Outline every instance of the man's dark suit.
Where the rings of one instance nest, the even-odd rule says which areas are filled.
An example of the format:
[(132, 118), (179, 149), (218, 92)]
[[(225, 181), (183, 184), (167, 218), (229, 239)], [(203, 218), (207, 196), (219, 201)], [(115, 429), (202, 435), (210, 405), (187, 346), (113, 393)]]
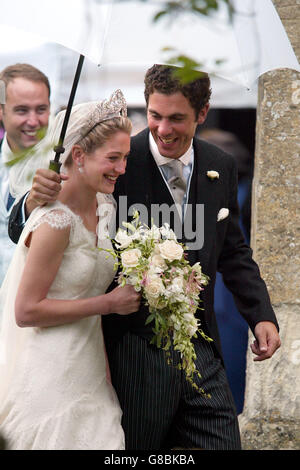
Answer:
[[(261, 321), (271, 321), (278, 327), (265, 285), (260, 276), (258, 267), (251, 257), (251, 250), (245, 243), (238, 222), (237, 187), (237, 172), (234, 159), (219, 149), (205, 142), (194, 139), (194, 168), (189, 191), (189, 201), (195, 211), (196, 204), (204, 204), (204, 244), (202, 248), (188, 252), (191, 264), (200, 261), (204, 273), (210, 277), (210, 281), (202, 293), (203, 309), (198, 312), (202, 328), (214, 341), (209, 344), (201, 337), (194, 342), (197, 355), (197, 368), (203, 376), (198, 384), (213, 396), (209, 400), (190, 387), (177, 369), (167, 364), (164, 352), (149, 344), (152, 333), (150, 326), (144, 326), (148, 311), (143, 306), (139, 312), (127, 316), (111, 315), (103, 317), (103, 324), (112, 377), (124, 414), (123, 421), (128, 449), (157, 449), (170, 446), (193, 447), (212, 449), (238, 449), (240, 445), (233, 400), (230, 393), (222, 364), (222, 356), (216, 320), (213, 308), (214, 283), (217, 269), (222, 273), (227, 287), (233, 292), (239, 310), (253, 331), (256, 324)], [(151, 204), (174, 204), (172, 197), (149, 149), (149, 132), (147, 128), (131, 140), (131, 150), (125, 175), (118, 178), (115, 194), (117, 202), (119, 196), (126, 195), (128, 207), (144, 204), (151, 215)], [(10, 219), (10, 235), (15, 241), (18, 237), (17, 206)], [(220, 221), (216, 220), (221, 207), (229, 209), (229, 216)], [(219, 178), (212, 180), (206, 175), (210, 169), (219, 172)], [(174, 352), (174, 361), (179, 359)], [(195, 221), (192, 229), (196, 230)]]
[[(258, 267), (251, 257), (252, 251), (245, 243), (238, 221), (239, 211), (237, 203), (237, 172), (234, 159), (219, 149), (203, 141), (194, 139), (194, 168), (191, 180), (188, 202), (193, 205), (195, 216), (195, 203), (204, 204), (204, 244), (201, 249), (188, 251), (191, 264), (200, 261), (203, 272), (210, 277), (210, 281), (202, 293), (203, 309), (198, 312), (203, 330), (214, 340), (212, 344), (215, 357), (222, 359), (221, 348), (215, 314), (213, 310), (214, 300), (214, 284), (217, 270), (222, 273), (227, 286), (233, 293), (240, 312), (246, 320), (252, 330), (259, 321), (271, 321), (278, 327), (265, 284), (260, 276)], [(143, 402), (141, 395), (147, 396), (147, 389), (137, 381), (137, 389), (135, 393), (130, 387), (130, 381), (135, 379), (133, 375), (128, 375), (134, 363), (136, 367), (135, 374), (147, 367), (149, 378), (153, 374), (160, 374), (160, 379), (156, 385), (157, 389), (165, 381), (165, 389), (161, 388), (161, 408), (158, 414), (164, 416), (164, 406), (174, 407), (172, 416), (164, 418), (170, 420), (169, 427), (176, 426), (176, 415), (180, 414), (172, 403), (171, 385), (174, 378), (168, 375), (171, 367), (153, 355), (157, 354), (150, 345), (138, 350), (137, 338), (144, 338), (147, 345), (152, 335), (151, 327), (145, 327), (147, 309), (143, 306), (139, 312), (122, 318), (111, 316), (103, 318), (104, 328), (112, 372), (112, 377), (123, 407), (125, 431), (133, 422), (137, 433), (143, 431), (138, 420), (148, 420), (149, 432), (160, 434), (154, 417), (144, 416), (142, 409), (137, 413), (137, 417), (133, 417), (136, 407), (130, 408), (129, 401), (136, 403), (138, 408)], [(117, 201), (119, 196), (126, 195), (128, 208), (137, 206), (137, 203), (145, 205), (151, 215), (151, 204), (174, 204), (172, 197), (149, 149), (149, 131), (145, 130), (132, 139), (131, 148), (125, 175), (119, 177), (114, 195)], [(218, 439), (206, 440), (200, 439), (197, 445), (215, 448), (234, 448), (239, 445), (228, 437), (227, 445), (217, 442), (223, 438), (218, 435)], [(204, 415), (203, 410), (194, 422), (189, 421), (187, 433), (195, 434)], [(165, 441), (177, 446), (184, 441), (182, 434), (173, 440), (165, 426)], [(229, 215), (223, 220), (217, 222), (217, 216), (221, 208), (229, 208)], [(206, 175), (210, 169), (219, 172), (219, 178), (212, 180)], [(149, 354), (150, 350), (152, 355), (139, 363), (135, 355)], [(201, 349), (209, 347), (201, 337), (196, 342)], [(202, 374), (204, 365), (198, 358), (198, 369)], [(161, 361), (158, 370), (152, 370), (152, 364)], [(127, 433), (128, 439), (135, 439), (134, 430)], [(225, 400), (232, 400), (227, 395), (227, 384), (224, 383)], [(217, 393), (212, 392), (211, 404), (217, 399)], [(151, 406), (151, 398), (143, 404), (145, 408)], [(195, 438), (186, 440), (187, 445), (198, 440)], [(136, 441), (132, 448), (144, 445)], [(153, 407), (160, 407), (159, 403), (154, 400)], [(174, 395), (181, 392), (174, 388)], [(123, 384), (127, 376), (128, 384)], [(140, 381), (146, 383), (147, 377)], [(207, 403), (207, 410), (212, 406)], [(186, 407), (196, 405), (189, 403)], [(150, 380), (156, 381), (153, 375)], [(193, 229), (196, 230), (195, 219)], [(164, 400), (163, 393), (168, 397)], [(214, 424), (206, 425), (213, 428)], [(137, 390), (141, 386), (144, 390)], [(216, 417), (215, 426), (218, 421)], [(129, 349), (131, 353), (127, 355)]]

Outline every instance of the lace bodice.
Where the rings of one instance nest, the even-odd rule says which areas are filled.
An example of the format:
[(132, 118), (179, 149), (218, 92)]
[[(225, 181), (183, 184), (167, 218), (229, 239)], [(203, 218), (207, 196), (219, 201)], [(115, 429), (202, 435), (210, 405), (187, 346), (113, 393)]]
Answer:
[(45, 213), (41, 218), (36, 221), (31, 230), (33, 231), (37, 228), (43, 223), (47, 223), (53, 228), (59, 229), (63, 229), (67, 227), (74, 227), (75, 219), (69, 212), (65, 205), (63, 208), (53, 209)]
[[(48, 293), (48, 298), (70, 298), (74, 299), (84, 297), (98, 295), (106, 290), (112, 281), (114, 274), (113, 268), (114, 260), (107, 252), (101, 251), (97, 248), (113, 249), (110, 240), (107, 238), (110, 219), (104, 220), (107, 225), (103, 225), (103, 221), (100, 217), (98, 227), (101, 227), (102, 232), (97, 235), (91, 232), (85, 227), (81, 218), (75, 214), (66, 206), (59, 202), (57, 202), (39, 217), (35, 217), (30, 226), (27, 227), (27, 231), (34, 231), (41, 223), (47, 223), (52, 227), (58, 229), (70, 227), (69, 245), (63, 256), (62, 262), (56, 277)], [(66, 292), (63, 286), (69, 286)], [(96, 247), (96, 240), (98, 240), (98, 247)]]

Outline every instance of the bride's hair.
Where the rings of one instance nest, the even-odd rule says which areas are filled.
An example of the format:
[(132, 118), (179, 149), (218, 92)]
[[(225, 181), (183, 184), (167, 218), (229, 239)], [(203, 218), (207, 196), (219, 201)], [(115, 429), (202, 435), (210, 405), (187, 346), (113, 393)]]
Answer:
[[(118, 132), (124, 132), (130, 135), (132, 128), (132, 124), (129, 118), (124, 116), (120, 116), (101, 122), (97, 124), (83, 137), (75, 145), (79, 145), (86, 154), (90, 154), (103, 145), (115, 134)], [(64, 163), (65, 167), (71, 166), (72, 162), (72, 157), (70, 152)]]

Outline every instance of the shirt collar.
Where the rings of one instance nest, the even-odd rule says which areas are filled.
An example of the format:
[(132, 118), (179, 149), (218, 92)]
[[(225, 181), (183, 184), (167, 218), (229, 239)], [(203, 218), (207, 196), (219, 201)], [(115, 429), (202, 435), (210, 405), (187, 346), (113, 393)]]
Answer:
[[(149, 142), (150, 150), (158, 166), (161, 166), (169, 163), (174, 160), (174, 159), (162, 156), (159, 152), (158, 149), (157, 144), (156, 144), (152, 135), (150, 131), (149, 134)], [(191, 161), (193, 153), (193, 142), (192, 140), (190, 146), (188, 149), (179, 159), (185, 166), (189, 165)]]
[(1, 158), (3, 162), (3, 163), (7, 163), (14, 159), (15, 157), (14, 153), (11, 150), (8, 143), (7, 138), (7, 134), (5, 133), (3, 138), (1, 150)]

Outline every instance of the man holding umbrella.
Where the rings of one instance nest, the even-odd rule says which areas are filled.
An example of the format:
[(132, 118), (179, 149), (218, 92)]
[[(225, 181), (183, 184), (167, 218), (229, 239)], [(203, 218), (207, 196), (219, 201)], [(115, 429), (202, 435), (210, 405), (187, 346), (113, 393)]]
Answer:
[(48, 125), (50, 110), (50, 87), (48, 79), (41, 71), (29, 64), (15, 64), (7, 67), (0, 73), (2, 96), (0, 104), (0, 120), (4, 124), (5, 132), (3, 139), (0, 143), (0, 228), (1, 245), (0, 252), (0, 286), (2, 282), (11, 258), (14, 247), (7, 235), (8, 219), (14, 199), (9, 190), (9, 163), (16, 158), (37, 144)]
[[(205, 121), (209, 109), (210, 79), (205, 75), (185, 85), (175, 78), (170, 67), (155, 65), (147, 72), (145, 79), (145, 94), (147, 109), (148, 128), (132, 139), (126, 174), (119, 178), (114, 196), (119, 204), (119, 221), (128, 217), (121, 210), (121, 196), (127, 197), (127, 207), (146, 206), (150, 222), (153, 207), (159, 205), (177, 207), (174, 222), (177, 228), (180, 219), (184, 242), (189, 245), (188, 257), (191, 264), (199, 261), (205, 274), (209, 276), (210, 281), (203, 291), (203, 302), (199, 317), (203, 331), (214, 340), (210, 344), (200, 337), (195, 340), (196, 366), (202, 375), (198, 384), (211, 398), (204, 396), (190, 386), (180, 371), (167, 363), (164, 352), (149, 343), (153, 333), (150, 325), (144, 326), (148, 313), (144, 306), (135, 314), (123, 319), (115, 315), (108, 316), (104, 324), (107, 350), (111, 369), (112, 382), (117, 392), (123, 412), (123, 425), (125, 432), (127, 449), (163, 449), (176, 448), (225, 450), (240, 449), (240, 439), (236, 412), (225, 374), (216, 320), (213, 310), (214, 283), (217, 270), (222, 272), (225, 282), (234, 295), (240, 312), (247, 321), (256, 339), (251, 347), (258, 361), (270, 358), (280, 345), (277, 323), (264, 281), (239, 228), (237, 198), (237, 173), (234, 159), (216, 147), (194, 138), (196, 127)], [(53, 172), (38, 170), (26, 204), (29, 212), (36, 206), (55, 200), (60, 189), (60, 177)], [(16, 206), (10, 220), (10, 234), (16, 242), (23, 225)], [(172, 174), (174, 162), (180, 162), (181, 176)], [(173, 350), (172, 358), (175, 363), (181, 360)], [(204, 206), (204, 213), (196, 209)]]

